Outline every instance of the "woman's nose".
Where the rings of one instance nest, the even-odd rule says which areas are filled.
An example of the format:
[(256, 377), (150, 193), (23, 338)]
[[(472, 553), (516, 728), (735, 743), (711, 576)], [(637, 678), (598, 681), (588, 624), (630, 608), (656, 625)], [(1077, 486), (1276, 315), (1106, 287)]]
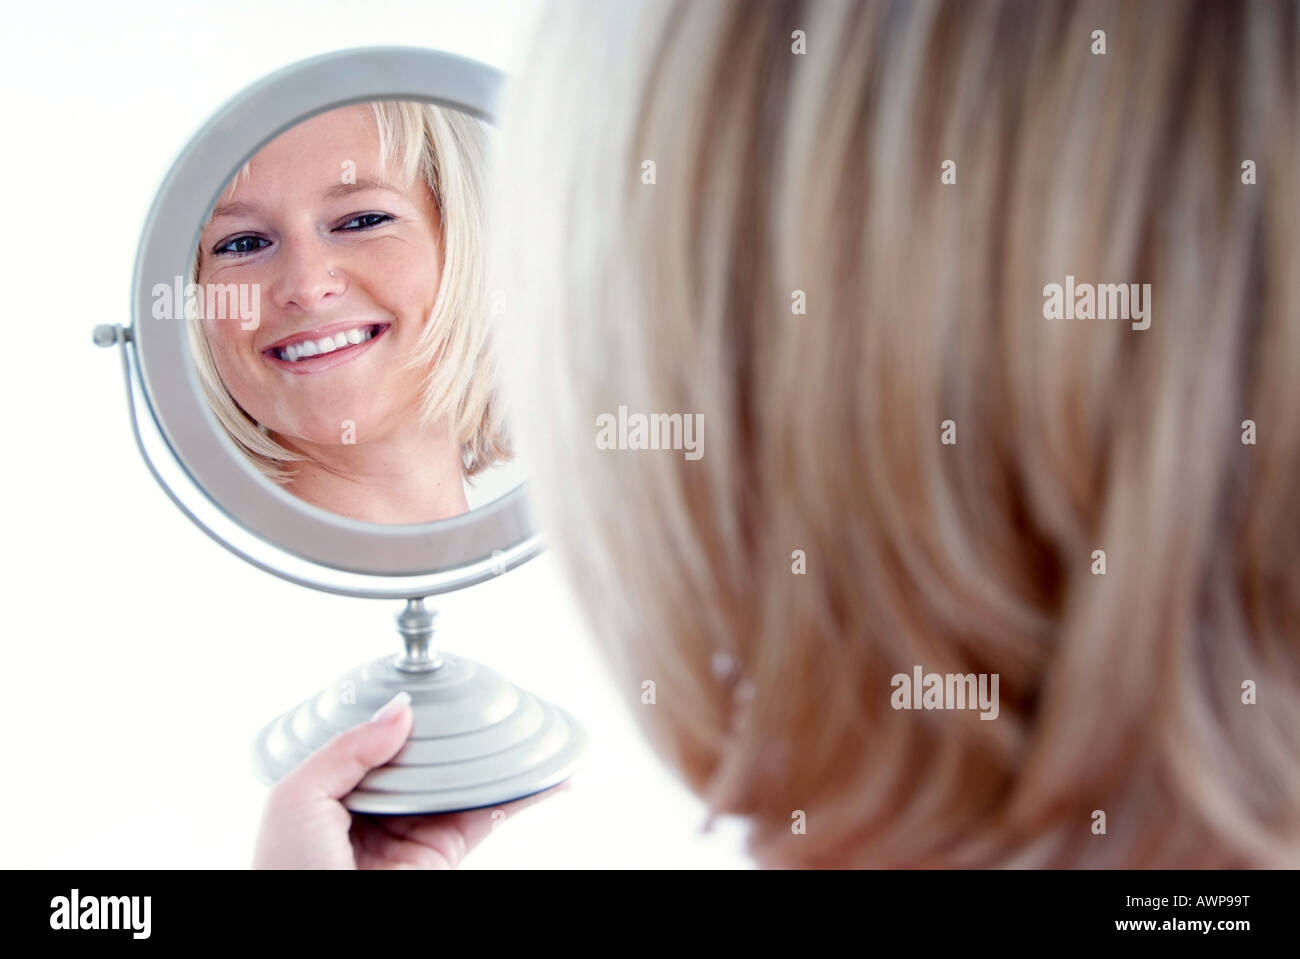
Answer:
[(281, 309), (297, 308), (304, 312), (314, 312), (325, 307), (344, 290), (345, 280), (342, 268), (333, 261), (333, 251), (317, 241), (306, 239), (302, 240), (283, 240), (282, 254), (271, 267), (275, 274), (271, 281), (273, 302)]

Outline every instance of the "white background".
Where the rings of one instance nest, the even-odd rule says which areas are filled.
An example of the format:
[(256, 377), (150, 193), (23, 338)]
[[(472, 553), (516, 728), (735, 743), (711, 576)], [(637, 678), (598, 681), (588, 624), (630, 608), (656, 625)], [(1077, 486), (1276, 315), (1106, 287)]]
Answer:
[[(242, 88), (283, 65), (330, 50), (376, 44), (418, 45), (454, 51), (511, 70), (536, 10), (529, 2), (244, 2), (4, 3), (0, 148), (0, 275), (6, 326), (2, 377), (3, 595), (0, 600), (0, 867), (247, 867), (265, 792), (251, 774), (248, 745), (259, 727), (354, 665), (397, 649), (391, 620), (399, 604), (320, 595), (255, 570), (210, 540), (172, 505), (147, 471), (131, 440), (119, 355), (92, 346), (91, 330), (98, 323), (129, 323), (130, 275), (145, 213), (172, 158), (210, 113)], [(571, 792), (548, 800), (503, 825), (471, 855), (465, 867), (745, 867), (739, 823), (723, 821), (710, 836), (699, 835), (703, 807), (656, 761), (632, 721), (639, 690), (615, 691), (581, 625), (552, 557), (546, 555), (492, 582), (438, 600), (441, 647), (479, 660), (573, 713), (587, 726), (593, 744)]]

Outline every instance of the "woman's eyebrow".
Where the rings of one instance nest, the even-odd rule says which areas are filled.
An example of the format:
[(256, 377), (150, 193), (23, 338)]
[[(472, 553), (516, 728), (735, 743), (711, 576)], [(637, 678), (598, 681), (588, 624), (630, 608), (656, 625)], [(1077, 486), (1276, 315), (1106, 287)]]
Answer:
[(257, 208), (247, 203), (239, 201), (233, 201), (219, 204), (213, 210), (209, 222), (223, 217), (251, 215), (257, 212)]
[[(382, 190), (401, 197), (405, 196), (404, 192), (386, 181), (371, 177), (363, 177), (355, 182), (336, 184), (324, 190), (321, 195), (324, 199), (336, 199), (362, 190)], [(233, 201), (218, 204), (213, 210), (209, 223), (223, 217), (233, 217), (257, 214), (258, 210), (257, 206), (241, 201)]]
[(381, 190), (401, 196), (406, 195), (395, 186), (381, 179), (370, 177), (363, 177), (353, 182), (346, 182), (333, 185), (322, 192), (322, 196), (326, 199), (333, 199), (343, 197), (359, 191), (368, 190)]

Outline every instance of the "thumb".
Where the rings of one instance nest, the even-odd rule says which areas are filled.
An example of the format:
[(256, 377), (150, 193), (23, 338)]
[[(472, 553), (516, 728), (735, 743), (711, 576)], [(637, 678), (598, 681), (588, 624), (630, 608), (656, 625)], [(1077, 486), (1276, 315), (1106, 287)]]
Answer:
[(354, 789), (371, 770), (388, 762), (401, 748), (409, 735), (413, 722), (409, 693), (401, 691), (369, 720), (337, 735), (310, 755), (280, 781), (281, 791), (300, 799), (328, 798), (341, 799)]

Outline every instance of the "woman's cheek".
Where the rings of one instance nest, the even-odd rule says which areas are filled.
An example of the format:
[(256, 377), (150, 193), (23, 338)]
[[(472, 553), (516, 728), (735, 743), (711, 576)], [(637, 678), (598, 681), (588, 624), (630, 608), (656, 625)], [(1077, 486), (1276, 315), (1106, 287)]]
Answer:
[(425, 300), (432, 304), (432, 299), (428, 293), (428, 280), (430, 272), (434, 272), (435, 290), (436, 295), (436, 267), (429, 267), (430, 260), (412, 253), (406, 245), (401, 246), (402, 255), (394, 255), (393, 245), (389, 247), (389, 255), (376, 257), (366, 268), (366, 275), (376, 282), (375, 288), (380, 304), (399, 314), (422, 313)]
[[(237, 348), (238, 342), (227, 336), (219, 337), (217, 348), (213, 352), (214, 364), (221, 379), (237, 402), (246, 409), (251, 398), (249, 385), (251, 378), (248, 364), (255, 361), (255, 357), (243, 358), (244, 351)], [(247, 344), (250, 353), (252, 344)]]

